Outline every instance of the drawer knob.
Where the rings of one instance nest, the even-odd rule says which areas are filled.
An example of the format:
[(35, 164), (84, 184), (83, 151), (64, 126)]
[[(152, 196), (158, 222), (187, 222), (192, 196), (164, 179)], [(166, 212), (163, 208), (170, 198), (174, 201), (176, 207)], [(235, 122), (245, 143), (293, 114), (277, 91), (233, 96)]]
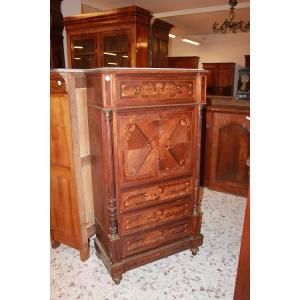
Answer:
[(59, 79), (57, 82), (58, 86), (61, 86), (62, 84), (62, 83)]
[(109, 75), (106, 75), (105, 77), (105, 81), (110, 81), (111, 79)]

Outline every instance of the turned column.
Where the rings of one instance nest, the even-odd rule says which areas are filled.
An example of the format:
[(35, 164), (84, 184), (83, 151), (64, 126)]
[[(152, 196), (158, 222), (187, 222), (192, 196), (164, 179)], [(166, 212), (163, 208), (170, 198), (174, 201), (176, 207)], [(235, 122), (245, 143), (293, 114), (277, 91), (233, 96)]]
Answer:
[(112, 110), (108, 109), (104, 111), (104, 115), (106, 130), (106, 143), (108, 151), (107, 152), (107, 156), (108, 170), (110, 170), (109, 175), (109, 185), (108, 183), (109, 191), (108, 214), (109, 218), (110, 230), (109, 236), (112, 241), (118, 239), (117, 232), (117, 209), (116, 196), (115, 185), (114, 162), (114, 150), (113, 141), (112, 118)]

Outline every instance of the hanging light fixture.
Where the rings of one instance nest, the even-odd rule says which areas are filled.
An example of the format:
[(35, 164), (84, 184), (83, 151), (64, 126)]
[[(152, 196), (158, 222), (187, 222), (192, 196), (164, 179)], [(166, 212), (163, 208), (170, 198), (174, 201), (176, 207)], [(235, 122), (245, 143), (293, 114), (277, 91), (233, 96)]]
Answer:
[(236, 33), (238, 29), (239, 30), (243, 32), (245, 32), (249, 31), (250, 27), (250, 22), (248, 21), (245, 25), (243, 21), (237, 22), (233, 21), (234, 17), (234, 9), (238, 2), (235, 0), (229, 0), (230, 10), (230, 20), (226, 19), (221, 26), (218, 27), (218, 24), (215, 22), (213, 25), (213, 31), (216, 32), (226, 33), (227, 31), (228, 30), (233, 32), (231, 33)]

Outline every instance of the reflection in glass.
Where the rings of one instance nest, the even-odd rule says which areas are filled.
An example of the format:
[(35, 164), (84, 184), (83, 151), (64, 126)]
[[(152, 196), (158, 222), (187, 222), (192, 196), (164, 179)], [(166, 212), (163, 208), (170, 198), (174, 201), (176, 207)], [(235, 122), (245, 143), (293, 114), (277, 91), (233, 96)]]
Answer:
[(128, 67), (130, 66), (129, 59), (129, 48), (128, 43), (129, 45), (128, 36), (126, 35), (119, 35), (117, 36), (109, 36), (104, 38), (104, 53), (103, 51), (104, 59), (104, 67)]
[(90, 39), (86, 39), (74, 40), (73, 47), (73, 67), (76, 68), (80, 69), (85, 68), (95, 68), (96, 66), (95, 42), (93, 38), (88, 38)]

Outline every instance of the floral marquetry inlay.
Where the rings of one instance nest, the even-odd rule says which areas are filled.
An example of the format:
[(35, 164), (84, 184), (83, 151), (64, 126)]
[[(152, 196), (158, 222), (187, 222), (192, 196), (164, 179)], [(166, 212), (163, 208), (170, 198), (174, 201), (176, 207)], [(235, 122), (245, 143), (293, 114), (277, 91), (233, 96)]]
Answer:
[(125, 209), (135, 208), (139, 206), (142, 206), (150, 204), (154, 201), (163, 201), (178, 197), (184, 196), (190, 194), (191, 190), (190, 181), (186, 181), (180, 182), (159, 185), (158, 187), (154, 187), (145, 189), (141, 189), (126, 193), (122, 195), (122, 197)]
[(177, 206), (163, 208), (146, 211), (142, 213), (126, 218), (125, 223), (125, 231), (131, 231), (140, 228), (151, 226), (155, 224), (158, 224), (181, 218), (190, 214), (190, 205), (187, 203), (180, 204), (175, 205)]
[(163, 229), (154, 231), (144, 235), (143, 236), (132, 241), (128, 241), (126, 244), (126, 251), (127, 253), (131, 253), (136, 252), (141, 249), (150, 248), (154, 246), (154, 245), (161, 244), (166, 241), (171, 240), (178, 237), (179, 236), (185, 236), (188, 234), (189, 228), (188, 229), (188, 224), (182, 224), (171, 228)]
[(134, 81), (136, 82), (128, 81), (129, 82), (123, 81), (120, 82), (120, 93), (121, 99), (124, 98), (126, 99), (131, 98), (135, 99), (136, 98), (182, 98), (191, 97), (193, 94), (193, 81), (179, 81), (175, 80), (173, 81)]

